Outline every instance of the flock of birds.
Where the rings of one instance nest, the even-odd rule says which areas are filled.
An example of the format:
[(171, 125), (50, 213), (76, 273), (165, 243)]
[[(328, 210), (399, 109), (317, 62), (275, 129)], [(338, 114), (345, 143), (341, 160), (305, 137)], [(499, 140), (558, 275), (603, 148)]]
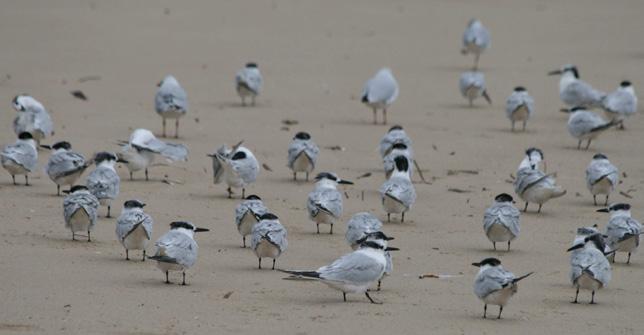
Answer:
[[(40, 147), (51, 150), (45, 170), (60, 194), (61, 186), (70, 186), (63, 202), (65, 227), (72, 231), (72, 239), (83, 235), (89, 242), (101, 206), (106, 206), (106, 217), (111, 217), (112, 201), (118, 198), (120, 181), (115, 165), (120, 162), (127, 167), (132, 180), (135, 172), (143, 171), (148, 181), (148, 170), (157, 156), (173, 161), (185, 161), (188, 155), (187, 146), (160, 140), (148, 129), (135, 129), (118, 153), (100, 151), (89, 161), (81, 154), (73, 151), (70, 143), (61, 140), (50, 146), (40, 143), (53, 135), (53, 123), (44, 106), (30, 95), (18, 95), (13, 100), (13, 107), (19, 113), (14, 122), (14, 130), (18, 138), (15, 144), (7, 145), (0, 154), (1, 163), (16, 184), (16, 176), (25, 175), (25, 184), (29, 186), (29, 174), (35, 171)], [(608, 204), (609, 196), (618, 183), (619, 171), (603, 153), (594, 155), (586, 171), (587, 186), (597, 206), (597, 195), (605, 196), (604, 207), (598, 211), (612, 213), (604, 232), (596, 226), (579, 228), (570, 249), (571, 281), (576, 290), (575, 303), (580, 289), (591, 290), (593, 304), (595, 291), (607, 285), (611, 277), (610, 258), (614, 262), (616, 252), (628, 253), (627, 264), (639, 244), (642, 225), (631, 217), (629, 203)], [(242, 199), (235, 210), (235, 222), (245, 248), (247, 235), (261, 270), (263, 257), (272, 259), (272, 270), (276, 261), (288, 248), (287, 230), (256, 194), (246, 196), (246, 187), (256, 181), (260, 166), (253, 153), (240, 142), (232, 147), (223, 145), (211, 154), (214, 184), (226, 184), (229, 199), (240, 188)], [(387, 245), (392, 238), (382, 231), (383, 223), (371, 213), (363, 212), (354, 215), (347, 223), (346, 239), (353, 251), (314, 271), (279, 270), (290, 275), (285, 279), (319, 281), (342, 292), (345, 302), (347, 293), (364, 294), (372, 303), (376, 303), (368, 293), (375, 284), (380, 290), (381, 280), (393, 270), (391, 251), (399, 249)], [(602, 133), (614, 126), (624, 127), (625, 120), (637, 111), (637, 100), (631, 83), (625, 80), (616, 91), (608, 94), (596, 90), (579, 78), (579, 71), (575, 66), (567, 65), (549, 74), (561, 76), (559, 87), (561, 100), (568, 106), (564, 111), (569, 113), (568, 130), (578, 142), (578, 150), (586, 140), (586, 148)], [(146, 249), (152, 235), (153, 218), (144, 211), (145, 203), (135, 198), (124, 202), (122, 211), (116, 222), (116, 236), (124, 248), (127, 261), (131, 250), (142, 250), (142, 260), (153, 259), (170, 284), (169, 272), (180, 271), (185, 286), (185, 271), (195, 264), (199, 250), (193, 234), (209, 230), (185, 221), (171, 222), (169, 231), (155, 242), (156, 250), (152, 256), (146, 256)], [(417, 199), (411, 179), (414, 156), (412, 141), (401, 126), (395, 125), (382, 137), (379, 149), (387, 179), (380, 188), (381, 202), (389, 222), (392, 214), (399, 215), (401, 223)], [(524, 212), (530, 203), (539, 204), (538, 213), (547, 201), (563, 196), (567, 192), (557, 184), (555, 174), (547, 174), (543, 151), (537, 148), (529, 148), (519, 166), (514, 183), (514, 191), (525, 203)], [(488, 304), (500, 306), (498, 318), (511, 297), (517, 292), (518, 282), (533, 273), (518, 277), (503, 268), (498, 258), (487, 258), (472, 264), (481, 268), (474, 281), (474, 292), (484, 303), (485, 318)], [(353, 184), (332, 172), (320, 172), (315, 177), (315, 185), (307, 200), (307, 212), (320, 234), (320, 224), (328, 225), (330, 234), (343, 213), (343, 200), (338, 184)], [(463, 54), (475, 54), (474, 70), (461, 74), (460, 90), (471, 106), (480, 95), (490, 102), (483, 73), (477, 71), (480, 56), (490, 45), (490, 32), (477, 20), (471, 20), (463, 36)], [(511, 195), (503, 193), (495, 197), (494, 202), (484, 213), (483, 230), (496, 251), (496, 243), (507, 243), (507, 251), (520, 232), (520, 214)], [(176, 121), (174, 137), (178, 139), (180, 119), (188, 112), (187, 94), (173, 76), (167, 76), (159, 83), (155, 101), (156, 112), (161, 116), (164, 138), (168, 119)], [(390, 69), (384, 68), (366, 82), (361, 101), (373, 110), (373, 122), (378, 123), (378, 110), (382, 110), (382, 123), (386, 125), (387, 109), (398, 97), (398, 84)], [(287, 166), (292, 170), (294, 181), (303, 173), (307, 181), (315, 169), (320, 149), (307, 132), (297, 132), (289, 145)], [(524, 87), (516, 87), (506, 101), (506, 114), (515, 130), (515, 122), (521, 122), (523, 131), (535, 111), (533, 99)], [(236, 88), (244, 106), (249, 97), (253, 106), (261, 91), (263, 79), (256, 63), (249, 63), (236, 74)], [(85, 186), (77, 183), (83, 173), (93, 165), (95, 169), (87, 176)], [(607, 120), (592, 111), (593, 107), (604, 109)]]

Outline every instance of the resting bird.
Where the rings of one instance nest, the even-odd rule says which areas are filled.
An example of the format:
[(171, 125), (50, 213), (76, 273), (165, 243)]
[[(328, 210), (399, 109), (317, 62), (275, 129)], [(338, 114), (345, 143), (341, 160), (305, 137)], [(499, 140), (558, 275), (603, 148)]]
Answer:
[(242, 101), (242, 106), (247, 106), (245, 101), (246, 97), (250, 96), (252, 106), (255, 106), (255, 102), (256, 98), (260, 93), (262, 87), (263, 79), (261, 74), (256, 63), (247, 63), (244, 68), (238, 71), (235, 78), (236, 84), (236, 89)]
[(495, 258), (487, 258), (477, 263), (472, 263), (472, 265), (481, 268), (475, 278), (474, 285), (474, 292), (478, 298), (484, 302), (484, 313), (483, 318), (487, 318), (487, 304), (499, 305), (499, 313), (497, 319), (500, 319), (504, 306), (507, 305), (510, 299), (518, 290), (518, 282), (534, 273), (532, 272), (517, 278), (514, 274), (504, 269), (501, 264), (501, 261)]
[(602, 101), (602, 106), (608, 119), (619, 123), (619, 129), (624, 129), (624, 123), (625, 119), (637, 113), (637, 106), (638, 100), (632, 85), (630, 81), (622, 81), (617, 89), (606, 96)]
[(642, 227), (640, 223), (631, 217), (630, 205), (624, 203), (612, 204), (607, 208), (598, 210), (598, 212), (604, 212), (611, 213), (611, 217), (606, 227), (605, 236), (609, 248), (613, 253), (612, 258), (614, 263), (616, 252), (624, 252), (628, 253), (628, 258), (626, 264), (630, 263), (631, 254), (636, 251), (639, 245), (642, 232)]
[(505, 193), (503, 193), (496, 196), (493, 205), (486, 209), (483, 221), (483, 227), (488, 238), (493, 244), (494, 250), (496, 250), (496, 242), (507, 242), (507, 250), (510, 250), (511, 241), (518, 237), (520, 230), (520, 212), (513, 204), (514, 202), (512, 197)]
[(517, 86), (508, 98), (506, 102), (506, 114), (512, 125), (512, 131), (515, 131), (515, 122), (519, 121), (523, 123), (522, 130), (525, 131), (527, 122), (534, 113), (535, 108), (533, 99), (524, 87)]
[(462, 54), (466, 55), (471, 53), (475, 55), (473, 70), (478, 68), (479, 57), (490, 45), (490, 36), (488, 31), (478, 19), (471, 19), (463, 35), (463, 46), (461, 50)]
[(374, 120), (374, 124), (377, 124), (377, 110), (380, 109), (383, 111), (383, 124), (387, 124), (387, 108), (397, 99), (399, 92), (399, 87), (397, 82), (390, 69), (388, 68), (382, 68), (370, 79), (366, 83), (363, 90), (361, 101), (373, 110)]
[(379, 151), (382, 159), (389, 154), (393, 148), (394, 144), (401, 143), (407, 146), (408, 150), (411, 150), (412, 141), (411, 140), (404, 130), (402, 126), (398, 125), (393, 125), (388, 131), (382, 138), (379, 145)]
[(16, 135), (19, 135), (24, 132), (30, 132), (33, 138), (39, 145), (42, 139), (49, 137), (53, 135), (53, 124), (49, 114), (42, 104), (31, 96), (22, 94), (24, 95), (17, 95), (12, 102), (13, 107), (18, 113), (13, 123), (13, 128)]
[(539, 165), (543, 160), (543, 154), (541, 150), (536, 148), (530, 148), (526, 151), (526, 155), (519, 166), (514, 184), (514, 189), (517, 195), (525, 201), (525, 205), (524, 212), (527, 211), (528, 205), (531, 202), (539, 204), (538, 213), (541, 211), (543, 204), (551, 199), (560, 197), (566, 194), (566, 190), (556, 184), (555, 174), (546, 174), (539, 169)]
[(80, 177), (85, 170), (90, 166), (92, 162), (86, 162), (84, 156), (78, 153), (71, 151), (72, 148), (70, 142), (62, 141), (52, 145), (53, 152), (49, 159), (45, 169), (46, 172), (50, 178), (57, 186), (57, 195), (60, 195), (60, 190), (61, 186), (69, 185), (71, 187)]
[(590, 304), (595, 304), (594, 300), (595, 292), (608, 284), (611, 278), (611, 268), (609, 263), (604, 254), (604, 243), (600, 234), (596, 234), (585, 237), (583, 240), (578, 240), (575, 245), (566, 251), (571, 252), (570, 262), (571, 268), (570, 279), (574, 287), (576, 287), (576, 294), (573, 303), (578, 303), (579, 289), (592, 290), (592, 295)]
[(178, 221), (170, 223), (170, 230), (158, 239), (155, 244), (157, 248), (155, 255), (147, 258), (157, 261), (157, 266), (166, 276), (166, 283), (169, 284), (169, 271), (182, 271), (182, 285), (186, 285), (185, 276), (185, 271), (191, 267), (196, 263), (198, 252), (198, 246), (194, 238), (194, 233), (210, 231), (209, 229), (199, 228), (190, 222)]
[(91, 232), (96, 224), (99, 202), (97, 198), (89, 192), (86, 186), (81, 185), (77, 185), (72, 187), (70, 191), (65, 191), (69, 193), (65, 198), (63, 202), (64, 215), (65, 223), (65, 227), (71, 230), (72, 234), (72, 240), (75, 240), (76, 233), (81, 232), (87, 232), (88, 242), (91, 242)]
[(416, 195), (414, 187), (410, 180), (409, 171), (409, 160), (403, 156), (394, 157), (395, 169), (390, 178), (381, 185), (380, 190), (382, 205), (387, 215), (388, 222), (390, 222), (390, 213), (401, 214), (401, 222), (404, 222), (405, 212), (409, 211), (416, 200)]
[(591, 85), (579, 79), (579, 72), (576, 66), (572, 65), (564, 65), (561, 69), (549, 72), (548, 75), (561, 75), (559, 86), (559, 91), (560, 99), (567, 105), (571, 107), (585, 107), (590, 108), (600, 106), (605, 93), (594, 89)]
[(168, 75), (158, 84), (158, 89), (155, 98), (155, 107), (156, 111), (162, 118), (163, 131), (162, 136), (166, 138), (166, 119), (175, 119), (175, 138), (178, 138), (179, 119), (187, 114), (188, 108), (187, 96), (185, 91), (174, 76)]
[(118, 196), (120, 189), (120, 179), (115, 169), (115, 163), (118, 161), (124, 162), (123, 160), (119, 160), (115, 154), (108, 152), (100, 152), (95, 155), (94, 161), (97, 166), (95, 170), (91, 172), (87, 179), (86, 185), (92, 194), (97, 197), (101, 205), (107, 206), (107, 218), (111, 218), (111, 202)]
[(122, 150), (118, 155), (119, 159), (125, 161), (130, 174), (130, 180), (133, 180), (133, 173), (141, 170), (145, 170), (145, 180), (149, 181), (148, 169), (152, 164), (156, 155), (162, 155), (168, 162), (181, 161), (187, 161), (188, 153), (188, 148), (184, 145), (165, 142), (157, 139), (152, 132), (146, 129), (137, 129), (131, 134), (128, 142), (123, 143)]
[(570, 110), (571, 114), (570, 114), (567, 126), (569, 132), (574, 138), (578, 139), (578, 143), (577, 150), (581, 149), (582, 141), (587, 140), (587, 144), (585, 150), (589, 148), (591, 141), (595, 139), (606, 130), (617, 124), (617, 121), (606, 121), (598, 115), (592, 112), (588, 111), (583, 107), (575, 107)]
[(470, 108), (473, 106), (473, 102), (477, 97), (483, 96), (488, 103), (492, 104), (491, 98), (489, 96), (486, 90), (485, 78), (483, 73), (479, 72), (465, 72), (461, 74), (459, 82), (459, 86), (462, 96), (468, 99)]
[(213, 159), (213, 165), (214, 183), (218, 184), (225, 180), (227, 186), (228, 198), (232, 198), (233, 188), (242, 188), (242, 193), (241, 197), (245, 199), (245, 190), (247, 186), (255, 182), (259, 173), (260, 168), (257, 160), (253, 153), (248, 148), (241, 146), (241, 142), (232, 149), (228, 149), (225, 145), (221, 147), (214, 153), (207, 155)]
[(142, 261), (145, 261), (146, 255), (146, 247), (151, 238), (153, 227), (153, 220), (148, 214), (143, 211), (145, 204), (137, 200), (129, 200), (124, 203), (122, 212), (116, 223), (116, 234), (118, 241), (124, 246), (126, 253), (126, 260), (129, 260), (129, 250), (142, 250)]
[(271, 213), (266, 213), (259, 217), (259, 222), (253, 226), (252, 233), (251, 247), (258, 259), (258, 268), (261, 269), (261, 262), (262, 258), (273, 258), (272, 268), (274, 271), (276, 260), (284, 252), (285, 252), (288, 246), (286, 228), (279, 222), (279, 218), (275, 215)]
[(619, 178), (618, 170), (608, 159), (604, 154), (600, 153), (594, 155), (592, 160), (586, 168), (586, 178), (587, 186), (593, 197), (594, 205), (597, 206), (596, 196), (601, 194), (606, 196), (604, 206), (608, 205), (609, 196), (614, 190)]
[[(394, 159), (399, 156), (402, 156), (406, 158), (408, 162), (408, 166), (411, 167), (413, 163), (413, 151), (403, 143), (395, 143), (389, 153), (383, 159), (383, 165), (385, 173), (386, 179), (389, 179), (395, 170), (395, 163)], [(409, 167), (408, 172), (411, 179), (412, 173), (412, 169)]]
[(310, 219), (316, 223), (317, 231), (319, 235), (319, 224), (330, 224), (330, 234), (333, 234), (333, 225), (341, 216), (343, 208), (342, 199), (342, 195), (337, 189), (337, 184), (353, 184), (352, 182), (340, 179), (335, 173), (322, 172), (315, 177), (316, 183), (313, 191), (309, 193), (307, 203), (307, 208)]
[(319, 148), (311, 138), (310, 134), (306, 132), (298, 132), (293, 139), (288, 148), (288, 160), (287, 165), (293, 172), (293, 179), (297, 181), (297, 172), (305, 172), (307, 182), (309, 179), (309, 174), (314, 170), (319, 152)]
[(235, 212), (235, 222), (238, 230), (243, 239), (243, 247), (246, 248), (246, 236), (251, 234), (253, 228), (263, 214), (268, 213), (268, 210), (258, 195), (250, 195), (237, 205)]
[(28, 186), (29, 182), (28, 175), (35, 170), (38, 162), (38, 153), (36, 145), (37, 145), (31, 134), (27, 132), (24, 132), (19, 134), (17, 141), (14, 144), (5, 146), (0, 155), (0, 162), (5, 170), (12, 176), (13, 184), (16, 185), (15, 175), (25, 175), (25, 185)]

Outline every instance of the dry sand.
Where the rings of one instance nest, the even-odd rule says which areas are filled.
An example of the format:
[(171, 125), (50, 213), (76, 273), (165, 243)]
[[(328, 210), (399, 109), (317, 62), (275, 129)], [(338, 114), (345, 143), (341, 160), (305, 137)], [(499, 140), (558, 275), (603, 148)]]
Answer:
[[(153, 240), (165, 232), (173, 219), (190, 220), (213, 231), (198, 236), (200, 251), (198, 263), (189, 273), (189, 286), (167, 285), (152, 262), (127, 262), (114, 234), (114, 219), (100, 218), (93, 243), (73, 242), (63, 226), (62, 197), (54, 197), (55, 186), (39, 168), (30, 187), (12, 187), (9, 174), (0, 174), (2, 226), (0, 249), (0, 333), (156, 334), (207, 333), (363, 334), (464, 333), (525, 334), (602, 333), (636, 334), (642, 329), (644, 257), (635, 254), (632, 265), (616, 264), (610, 287), (597, 293), (598, 305), (570, 304), (574, 291), (568, 283), (568, 247), (578, 226), (607, 223), (607, 216), (596, 212), (585, 186), (584, 171), (594, 152), (603, 151), (627, 176), (618, 190), (632, 190), (633, 200), (616, 194), (612, 199), (633, 203), (635, 217), (642, 219), (644, 171), (641, 146), (644, 118), (639, 115), (628, 121), (628, 131), (609, 131), (587, 151), (575, 151), (576, 141), (568, 135), (557, 92), (558, 78), (546, 77), (546, 72), (571, 61), (580, 67), (582, 78), (603, 90), (613, 90), (622, 79), (631, 79), (637, 88), (644, 86), (643, 2), (639, 1), (276, 1), (161, 1), (5, 1), (0, 14), (0, 101), (4, 101), (2, 143), (13, 143), (11, 98), (25, 91), (43, 102), (55, 118), (56, 140), (67, 140), (87, 156), (99, 150), (117, 150), (114, 140), (125, 139), (134, 128), (144, 127), (160, 133), (161, 122), (152, 109), (156, 83), (169, 72), (176, 76), (188, 92), (191, 110), (182, 123), (180, 142), (190, 146), (190, 162), (151, 169), (152, 182), (128, 181), (125, 167), (118, 168), (123, 181), (118, 203), (131, 198), (144, 199), (156, 223)], [(390, 66), (399, 80), (402, 94), (389, 112), (390, 122), (404, 125), (413, 139), (418, 161), (434, 180), (431, 185), (417, 184), (418, 201), (404, 224), (386, 224), (385, 231), (396, 238), (395, 273), (384, 282), (384, 290), (372, 295), (384, 305), (370, 305), (364, 296), (351, 294), (345, 304), (340, 293), (319, 284), (284, 281), (278, 271), (257, 271), (253, 253), (240, 248), (241, 239), (232, 223), (237, 200), (227, 200), (222, 185), (212, 185), (208, 153), (224, 142), (233, 144), (242, 139), (273, 172), (263, 171), (250, 192), (260, 194), (289, 230), (289, 249), (278, 262), (280, 268), (316, 268), (349, 251), (344, 238), (344, 224), (337, 225), (337, 235), (315, 235), (315, 226), (306, 218), (305, 199), (313, 184), (291, 182), (286, 165), (286, 148), (295, 131), (308, 130), (321, 147), (340, 145), (347, 151), (322, 150), (318, 171), (331, 170), (350, 180), (367, 172), (374, 173), (347, 190), (343, 223), (355, 212), (370, 211), (385, 219), (376, 190), (383, 181), (376, 145), (388, 127), (371, 125), (371, 112), (358, 101), (362, 85), (381, 66)], [(522, 233), (510, 253), (494, 252), (482, 231), (482, 213), (498, 192), (513, 192), (508, 180), (528, 146), (539, 146), (569, 195), (546, 204), (542, 214), (528, 213), (522, 217)], [(471, 292), (476, 269), (468, 264), (489, 256), (501, 257), (507, 268), (518, 274), (536, 271), (522, 286), (500, 321), (481, 319), (482, 305)], [(459, 55), (461, 34), (470, 17), (480, 17), (492, 32), (492, 48), (480, 58), (494, 106), (478, 101), (471, 110), (456, 88), (459, 74), (471, 67), (472, 58)], [(526, 133), (511, 134), (504, 113), (504, 98), (519, 84), (526, 86), (536, 99), (537, 112)], [(257, 61), (265, 77), (265, 90), (256, 108), (241, 108), (233, 87), (234, 72), (248, 60)], [(423, 272), (463, 274), (450, 280), (417, 279)], [(82, 89), (90, 99), (85, 102), (71, 97), (70, 90)], [(283, 118), (300, 121), (288, 131), (280, 130)], [(448, 175), (448, 170), (477, 170), (479, 175)], [(161, 182), (165, 174), (184, 183), (169, 185)], [(79, 77), (98, 75), (101, 79), (79, 83)], [(452, 193), (448, 188), (459, 188), (470, 193)], [(49, 155), (41, 152), (40, 167)]]

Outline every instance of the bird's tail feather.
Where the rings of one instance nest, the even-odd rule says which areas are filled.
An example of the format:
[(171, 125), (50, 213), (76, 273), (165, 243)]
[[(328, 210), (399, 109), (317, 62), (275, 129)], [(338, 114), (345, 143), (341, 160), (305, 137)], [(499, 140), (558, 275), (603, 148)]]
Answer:
[(516, 283), (523, 279), (527, 278), (528, 277), (534, 273), (535, 272), (530, 272), (520, 277), (514, 279), (513, 282), (514, 283)]
[(281, 270), (277, 270), (286, 273), (290, 275), (290, 276), (283, 279), (288, 280), (315, 280), (320, 278), (320, 274), (318, 272), (314, 271), (301, 271)]

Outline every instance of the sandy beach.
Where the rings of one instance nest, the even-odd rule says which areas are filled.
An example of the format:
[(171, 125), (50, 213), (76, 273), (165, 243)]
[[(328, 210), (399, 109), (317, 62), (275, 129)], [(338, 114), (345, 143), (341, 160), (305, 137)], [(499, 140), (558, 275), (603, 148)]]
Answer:
[[(266, 1), (27, 1), (3, 2), (0, 17), (0, 99), (2, 103), (0, 144), (14, 143), (12, 97), (23, 92), (34, 96), (48, 108), (56, 126), (53, 141), (66, 140), (87, 157), (101, 150), (119, 151), (118, 143), (138, 127), (161, 133), (161, 119), (154, 111), (155, 86), (166, 74), (174, 74), (186, 90), (191, 108), (181, 124), (179, 140), (167, 139), (190, 147), (188, 162), (152, 167), (148, 183), (139, 172), (131, 182), (126, 167), (118, 165), (122, 191), (112, 210), (117, 216), (125, 199), (142, 199), (155, 221), (152, 242), (166, 232), (171, 221), (187, 220), (212, 231), (198, 235), (199, 260), (187, 275), (188, 286), (166, 285), (154, 262), (125, 261), (125, 252), (114, 236), (115, 219), (100, 218), (90, 243), (71, 240), (71, 233), (63, 227), (62, 200), (43, 169), (50, 153), (40, 150), (38, 171), (31, 176), (32, 187), (12, 186), (10, 174), (0, 171), (0, 255), (0, 334), (350, 334), (637, 334), (642, 327), (644, 256), (635, 253), (630, 265), (614, 264), (611, 284), (596, 294), (598, 305), (571, 304), (575, 292), (569, 281), (569, 253), (576, 228), (597, 223), (602, 231), (610, 216), (597, 212), (585, 183), (585, 169), (594, 154), (602, 151), (620, 170), (621, 183), (610, 200), (631, 203), (635, 219), (644, 219), (644, 168), (641, 148), (644, 119), (639, 113), (628, 120), (625, 131), (609, 130), (585, 151), (576, 151), (577, 141), (566, 132), (567, 115), (559, 112), (558, 79), (545, 74), (569, 62), (579, 66), (581, 78), (603, 91), (613, 91), (624, 78), (632, 81), (640, 97), (644, 83), (643, 1), (338, 1)], [(423, 183), (414, 175), (418, 200), (403, 222), (385, 223), (384, 231), (395, 238), (394, 273), (383, 282), (383, 290), (371, 295), (383, 305), (373, 305), (362, 295), (350, 295), (344, 304), (341, 293), (318, 283), (285, 281), (283, 272), (256, 269), (257, 259), (249, 249), (241, 249), (241, 239), (234, 224), (234, 209), (240, 199), (227, 199), (224, 185), (212, 185), (211, 159), (206, 156), (222, 144), (243, 141), (266, 168), (247, 192), (260, 195), (288, 230), (289, 248), (276, 264), (282, 269), (315, 269), (350, 251), (344, 238), (346, 222), (356, 212), (369, 211), (386, 221), (377, 190), (384, 180), (377, 143), (392, 124), (402, 124), (413, 141), (416, 158), (430, 184)], [(527, 147), (541, 147), (551, 171), (568, 194), (546, 204), (539, 215), (533, 206), (521, 219), (522, 229), (510, 252), (494, 252), (482, 229), (483, 212), (500, 192), (514, 194), (510, 181)], [(344, 214), (333, 235), (315, 233), (315, 225), (307, 218), (306, 197), (314, 183), (294, 182), (286, 165), (287, 145), (297, 131), (308, 131), (321, 149), (317, 171), (332, 171), (356, 184), (345, 188)], [(482, 319), (483, 305), (471, 291), (477, 269), (469, 264), (494, 256), (517, 275), (533, 271), (498, 321)], [(493, 104), (478, 99), (472, 109), (458, 91), (458, 76), (472, 66), (472, 57), (459, 54), (462, 32), (471, 17), (478, 17), (491, 30), (492, 44), (480, 60)], [(372, 112), (359, 101), (364, 82), (383, 66), (391, 68), (400, 85), (400, 96), (389, 110), (389, 125), (372, 125)], [(525, 86), (535, 99), (537, 111), (525, 132), (512, 133), (505, 115), (505, 99), (517, 85)], [(234, 87), (234, 73), (249, 61), (257, 62), (266, 82), (256, 107), (242, 107)], [(422, 272), (455, 275), (446, 279), (417, 279)], [(84, 91), (87, 102), (72, 97), (72, 90)], [(586, 303), (591, 296), (584, 291), (579, 299)], [(286, 126), (282, 120), (296, 120), (299, 124)]]

